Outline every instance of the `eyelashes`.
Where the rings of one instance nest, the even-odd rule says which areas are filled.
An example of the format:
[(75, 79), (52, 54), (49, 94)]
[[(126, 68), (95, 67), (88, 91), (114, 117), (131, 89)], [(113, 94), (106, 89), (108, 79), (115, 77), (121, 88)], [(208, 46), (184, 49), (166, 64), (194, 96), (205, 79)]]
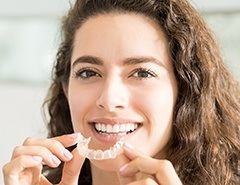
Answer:
[(142, 80), (140, 79), (146, 79), (154, 77), (157, 77), (157, 74), (153, 71), (147, 68), (138, 68), (134, 70), (133, 71), (131, 74), (132, 77)]
[(85, 68), (82, 68), (79, 70), (75, 72), (74, 71), (73, 77), (75, 78), (79, 78), (85, 80), (83, 79), (88, 79), (94, 77), (101, 77), (101, 75), (99, 74), (100, 73), (90, 68), (83, 67)]
[[(128, 77), (128, 78), (132, 77), (138, 80), (148, 79), (150, 78), (157, 77), (157, 74), (152, 70), (147, 68), (143, 68), (141, 67), (133, 70)], [(74, 72), (73, 76), (74, 78), (78, 78), (82, 80), (86, 80), (91, 78), (102, 77), (100, 73), (96, 70), (91, 68), (85, 67), (79, 70), (75, 72)]]

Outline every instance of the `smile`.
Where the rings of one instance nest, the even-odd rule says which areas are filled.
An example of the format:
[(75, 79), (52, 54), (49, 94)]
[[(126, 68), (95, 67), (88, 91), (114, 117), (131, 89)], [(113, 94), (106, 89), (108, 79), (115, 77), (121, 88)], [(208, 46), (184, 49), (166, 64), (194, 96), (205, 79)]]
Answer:
[(110, 125), (112, 124), (98, 123), (93, 123), (95, 129), (99, 134), (104, 135), (116, 135), (123, 136), (133, 132), (138, 128), (139, 124), (137, 123), (125, 123)]
[[(125, 139), (132, 136), (142, 125), (142, 123), (130, 120), (117, 118), (101, 118), (93, 120), (92, 120), (88, 122), (92, 129), (92, 136), (88, 138), (84, 138), (83, 135), (77, 145), (78, 150), (79, 154), (89, 159), (99, 160), (112, 159), (114, 158), (123, 152), (123, 143)], [(103, 150), (97, 149), (98, 150), (90, 149), (89, 149), (88, 145), (92, 137), (93, 137), (99, 141), (109, 145), (111, 145), (107, 150)]]

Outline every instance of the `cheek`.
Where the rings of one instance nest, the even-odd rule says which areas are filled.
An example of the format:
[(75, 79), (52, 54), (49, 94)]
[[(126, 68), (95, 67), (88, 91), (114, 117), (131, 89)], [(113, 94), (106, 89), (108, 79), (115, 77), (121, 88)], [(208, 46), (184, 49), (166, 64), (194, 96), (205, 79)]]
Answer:
[(148, 154), (152, 156), (157, 155), (155, 154), (159, 153), (159, 155), (168, 142), (171, 135), (172, 129), (172, 116), (176, 98), (177, 91), (175, 90), (174, 86), (170, 86), (166, 84), (157, 88), (149, 88), (148, 91), (143, 92), (139, 92), (137, 98), (138, 96), (138, 107), (147, 120), (145, 127), (146, 128), (142, 134), (146, 136), (145, 139), (143, 136), (139, 141), (138, 139), (139, 143), (143, 143), (147, 141), (149, 143), (144, 146), (149, 146), (147, 147), (138, 146), (141, 150)]
[[(155, 88), (150, 88), (149, 87), (147, 91), (138, 92), (137, 98), (138, 98), (138, 107), (141, 107), (142, 112), (143, 112), (149, 117), (154, 117), (163, 119), (164, 117), (168, 117), (172, 114), (176, 99), (176, 93), (173, 87), (168, 85), (165, 86), (163, 85), (156, 88), (158, 86), (155, 86)], [(141, 101), (139, 101), (140, 98)]]
[(94, 103), (94, 94), (93, 92), (83, 88), (77, 88), (77, 86), (69, 86), (68, 98), (71, 116), (72, 121), (74, 130), (76, 132), (82, 131), (84, 130), (83, 126), (85, 116)]
[(157, 137), (161, 137), (165, 135), (165, 131), (167, 132), (169, 131), (172, 124), (172, 119), (173, 111), (175, 103), (175, 98), (174, 94), (170, 91), (166, 89), (160, 89), (162, 90), (155, 91), (151, 91), (149, 95), (144, 98), (140, 98), (143, 100), (139, 102), (139, 107), (141, 107), (141, 111), (144, 115), (146, 117), (147, 121), (149, 124), (147, 125), (148, 131), (148, 135), (150, 138)]

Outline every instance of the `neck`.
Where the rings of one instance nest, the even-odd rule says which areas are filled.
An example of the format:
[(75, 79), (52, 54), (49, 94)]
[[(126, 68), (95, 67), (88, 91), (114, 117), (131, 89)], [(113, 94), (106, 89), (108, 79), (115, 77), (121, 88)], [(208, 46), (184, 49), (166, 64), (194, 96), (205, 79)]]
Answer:
[(113, 171), (108, 171), (102, 170), (98, 168), (94, 165), (90, 163), (91, 167), (92, 179), (92, 185), (104, 185), (108, 184), (115, 185), (119, 185), (119, 181), (117, 175), (117, 173)]

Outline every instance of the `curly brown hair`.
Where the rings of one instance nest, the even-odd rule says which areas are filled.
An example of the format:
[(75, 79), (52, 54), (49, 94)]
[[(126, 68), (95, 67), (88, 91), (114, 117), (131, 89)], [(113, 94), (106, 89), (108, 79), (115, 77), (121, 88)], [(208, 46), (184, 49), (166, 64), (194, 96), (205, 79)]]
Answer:
[[(68, 85), (70, 70), (70, 62), (75, 34), (82, 24), (90, 18), (102, 14), (117, 13), (129, 13), (140, 14), (149, 17), (159, 24), (168, 39), (170, 52), (178, 85), (178, 98), (175, 106), (173, 120), (173, 132), (172, 137), (169, 143), (167, 159), (172, 162), (183, 184), (192, 185), (204, 184), (219, 185), (226, 185), (239, 184), (240, 180), (239, 164), (240, 156), (240, 90), (238, 82), (228, 71), (223, 63), (219, 46), (205, 22), (197, 11), (191, 5), (187, 0), (77, 0), (63, 19), (62, 30), (62, 42), (58, 51), (54, 68), (53, 79), (45, 104), (48, 108), (48, 113), (50, 117), (48, 123), (49, 133), (49, 137), (72, 133), (73, 129), (71, 119), (68, 103), (63, 90), (63, 85)], [(57, 169), (50, 169), (47, 177), (56, 183), (60, 180), (62, 165)], [(89, 168), (83, 167), (82, 171), (80, 176), (86, 175), (90, 176)]]

